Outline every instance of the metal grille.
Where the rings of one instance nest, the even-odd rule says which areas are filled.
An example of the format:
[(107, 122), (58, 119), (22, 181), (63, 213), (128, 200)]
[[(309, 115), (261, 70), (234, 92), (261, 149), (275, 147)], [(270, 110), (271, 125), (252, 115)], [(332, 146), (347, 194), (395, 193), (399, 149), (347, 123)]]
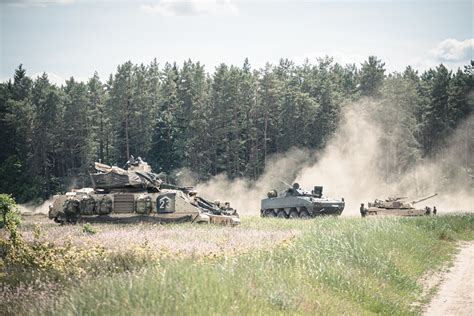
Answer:
[(133, 212), (134, 210), (134, 195), (130, 194), (115, 194), (114, 197), (114, 212), (121, 213), (129, 212)]

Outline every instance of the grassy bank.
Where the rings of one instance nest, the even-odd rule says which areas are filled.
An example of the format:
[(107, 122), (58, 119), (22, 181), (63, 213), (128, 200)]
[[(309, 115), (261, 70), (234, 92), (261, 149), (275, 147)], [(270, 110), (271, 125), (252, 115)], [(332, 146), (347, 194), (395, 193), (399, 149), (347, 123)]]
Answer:
[[(93, 275), (67, 283), (55, 296), (48, 297), (49, 303), (38, 308), (33, 304), (25, 304), (21, 311), (60, 314), (116, 314), (129, 315), (131, 310), (135, 314), (312, 314), (316, 313), (331, 314), (416, 314), (420, 311), (413, 307), (412, 303), (421, 299), (422, 287), (418, 279), (428, 271), (435, 270), (454, 257), (456, 240), (474, 240), (474, 214), (416, 218), (323, 218), (307, 221), (284, 221), (276, 219), (244, 218), (240, 231), (294, 232), (288, 238), (276, 240), (275, 245), (238, 252), (226, 250), (198, 255), (192, 254), (185, 256), (159, 256), (154, 249), (143, 248), (138, 254), (151, 260), (137, 260), (140, 264), (136, 266), (130, 265), (133, 260), (114, 259), (106, 258), (108, 268), (100, 274), (100, 265), (96, 266)], [(120, 267), (112, 271), (110, 264)], [(216, 230), (211, 226), (203, 230)]]

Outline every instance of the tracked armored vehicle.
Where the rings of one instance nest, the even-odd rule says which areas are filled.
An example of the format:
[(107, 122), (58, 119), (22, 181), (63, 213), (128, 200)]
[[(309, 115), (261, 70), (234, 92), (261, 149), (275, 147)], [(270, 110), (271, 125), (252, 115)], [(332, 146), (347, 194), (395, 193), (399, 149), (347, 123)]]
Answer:
[(300, 189), (299, 184), (295, 183), (279, 194), (278, 194), (276, 190), (269, 191), (266, 198), (261, 200), (261, 217), (267, 217), (290, 218), (307, 218), (325, 215), (340, 215), (344, 209), (345, 203), (343, 198), (340, 200), (327, 198), (322, 196), (323, 186), (315, 186), (313, 190), (310, 192)]
[(64, 194), (54, 196), (49, 211), (49, 218), (59, 223), (74, 223), (78, 221), (101, 222), (105, 221), (122, 222), (144, 221), (171, 222), (212, 223), (234, 226), (240, 224), (240, 220), (236, 210), (232, 209), (228, 202), (222, 205), (218, 202), (211, 202), (201, 197), (190, 187), (179, 187), (169, 184), (163, 183), (156, 174), (152, 173), (149, 165), (140, 159), (136, 160), (132, 158), (127, 164), (127, 169), (118, 168), (95, 162), (95, 168), (97, 172), (90, 175), (93, 187), (73, 190)]
[(433, 211), (430, 207), (426, 206), (423, 208), (415, 208), (414, 204), (424, 201), (433, 197), (438, 194), (436, 193), (420, 199), (409, 202), (404, 201), (408, 197), (392, 197), (382, 200), (377, 199), (373, 202), (368, 202), (368, 208), (364, 208), (364, 204), (361, 204), (360, 211), (362, 217), (376, 215), (401, 216), (411, 216), (436, 215), (436, 207), (433, 207)]

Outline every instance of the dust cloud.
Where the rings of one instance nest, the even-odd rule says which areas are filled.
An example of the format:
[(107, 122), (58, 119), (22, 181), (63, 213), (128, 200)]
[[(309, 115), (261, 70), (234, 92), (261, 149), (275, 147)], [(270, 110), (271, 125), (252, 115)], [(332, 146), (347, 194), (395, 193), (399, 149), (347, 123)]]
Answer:
[(281, 181), (292, 183), (298, 173), (314, 155), (308, 150), (295, 148), (285, 153), (274, 155), (268, 158), (266, 167), (264, 172), (257, 181), (253, 181), (243, 178), (231, 180), (224, 174), (218, 175), (205, 182), (195, 183), (191, 183), (192, 176), (181, 182), (194, 184), (199, 194), (206, 198), (213, 200), (218, 200), (222, 202), (229, 201), (232, 207), (236, 208), (240, 214), (251, 215), (259, 215), (261, 198), (266, 197), (267, 192), (272, 189), (282, 190), (287, 186)]
[[(406, 169), (395, 172), (390, 170), (391, 178), (387, 178), (387, 168), (384, 161), (393, 154), (383, 145), (386, 140), (382, 135), (387, 135), (387, 123), (380, 119), (381, 107), (386, 107), (390, 112), (390, 105), (372, 100), (366, 99), (359, 102), (348, 104), (343, 107), (342, 119), (336, 132), (323, 151), (318, 153), (304, 149), (293, 149), (285, 153), (275, 155), (267, 160), (265, 171), (257, 181), (242, 179), (231, 180), (224, 174), (218, 175), (205, 182), (193, 183), (201, 195), (207, 198), (230, 202), (243, 215), (259, 215), (261, 199), (266, 197), (266, 192), (272, 189), (282, 190), (286, 187), (278, 179), (285, 179), (288, 183), (298, 182), (303, 188), (310, 189), (316, 185), (324, 186), (323, 194), (330, 198), (345, 198), (346, 206), (343, 215), (359, 215), (360, 204), (390, 196), (405, 196), (411, 201), (438, 192), (436, 197), (418, 204), (417, 207), (432, 206), (436, 205), (439, 212), (474, 211), (474, 191), (469, 173), (472, 173), (472, 158), (474, 154), (473, 133), (474, 119), (472, 115), (464, 121), (447, 142), (445, 147), (430, 159), (419, 158)], [(406, 136), (396, 127), (389, 134), (395, 146)], [(192, 183), (188, 180), (194, 178), (189, 171), (183, 171), (183, 182)]]
[(29, 215), (33, 215), (40, 214), (47, 215), (49, 211), (49, 206), (52, 204), (53, 200), (52, 198), (48, 200), (39, 205), (31, 203), (22, 204), (18, 205), (21, 214)]
[[(324, 185), (326, 195), (332, 197), (343, 196), (347, 202), (343, 215), (358, 215), (360, 204), (372, 201), (376, 198), (382, 199), (391, 196), (400, 196), (407, 197), (407, 201), (412, 201), (435, 193), (439, 195), (415, 206), (417, 207), (436, 206), (440, 212), (461, 211), (472, 211), (474, 206), (474, 192), (472, 186), (472, 179), (468, 177), (469, 158), (472, 154), (472, 128), (474, 124), (474, 116), (468, 117), (447, 142), (447, 146), (440, 151), (431, 159), (421, 159), (407, 170), (400, 172), (395, 172), (395, 178), (390, 181), (386, 181), (382, 165), (387, 155), (394, 155), (383, 146), (381, 136), (386, 126), (377, 118), (376, 113), (381, 113), (374, 108), (382, 106), (376, 102), (365, 100), (363, 104), (359, 103), (350, 105), (345, 108), (341, 125), (333, 138), (328, 144), (320, 160), (300, 171), (295, 181), (304, 187), (311, 187), (315, 180)], [(397, 144), (407, 135), (400, 134), (392, 141)], [(452, 168), (464, 164), (464, 167)]]

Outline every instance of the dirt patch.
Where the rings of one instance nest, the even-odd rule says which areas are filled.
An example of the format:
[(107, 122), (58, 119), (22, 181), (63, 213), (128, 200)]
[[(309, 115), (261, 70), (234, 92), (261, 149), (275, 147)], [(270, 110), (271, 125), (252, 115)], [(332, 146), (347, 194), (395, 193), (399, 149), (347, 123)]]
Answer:
[(454, 315), (461, 316), (474, 315), (474, 242), (460, 244), (460, 251), (455, 260), (453, 267), (441, 277), (437, 277), (438, 280), (442, 280), (441, 284), (437, 293), (424, 311), (424, 315)]
[(445, 275), (449, 272), (449, 268), (446, 266), (442, 266), (439, 270), (433, 271), (429, 271), (422, 276), (417, 282), (421, 285), (422, 289), (421, 300), (417, 301), (412, 304), (412, 307), (422, 307), (431, 298), (438, 287), (444, 279)]

